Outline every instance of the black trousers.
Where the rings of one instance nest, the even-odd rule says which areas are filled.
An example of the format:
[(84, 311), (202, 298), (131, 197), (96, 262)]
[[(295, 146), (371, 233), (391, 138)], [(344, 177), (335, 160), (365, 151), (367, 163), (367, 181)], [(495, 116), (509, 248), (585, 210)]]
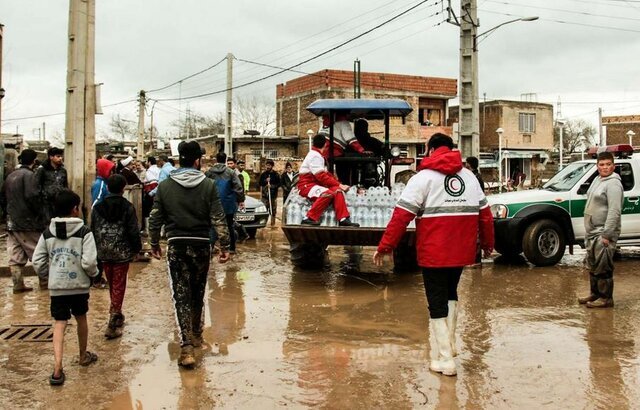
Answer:
[(210, 259), (210, 244), (204, 240), (202, 244), (184, 243), (168, 244), (167, 257), (172, 285), (174, 304), (177, 319), (180, 330), (181, 346), (192, 345), (194, 336), (198, 336), (202, 334), (204, 297)]
[(430, 316), (433, 319), (447, 317), (448, 313), (448, 301), (453, 300), (458, 301), (457, 288), (462, 273), (463, 267), (453, 267), (451, 268), (423, 268), (423, 278)]

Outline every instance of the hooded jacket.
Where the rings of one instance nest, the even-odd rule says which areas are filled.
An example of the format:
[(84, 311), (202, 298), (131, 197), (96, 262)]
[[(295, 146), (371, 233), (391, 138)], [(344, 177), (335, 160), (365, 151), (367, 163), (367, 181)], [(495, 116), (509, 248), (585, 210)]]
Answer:
[(108, 194), (108, 190), (106, 181), (112, 173), (115, 166), (113, 162), (106, 159), (98, 159), (96, 166), (96, 173), (97, 177), (91, 188), (92, 200), (92, 208), (103, 200)]
[(110, 193), (105, 199), (93, 208), (91, 216), (91, 227), (96, 243), (98, 260), (111, 263), (122, 263), (131, 261), (142, 248), (138, 221), (132, 204), (126, 199), (120, 195)]
[(217, 163), (208, 170), (205, 175), (216, 183), (217, 191), (225, 213), (228, 215), (236, 213), (239, 203), (245, 200), (244, 190), (237, 173), (232, 169), (227, 167), (225, 164)]
[(2, 187), (2, 201), (6, 203), (7, 209), (7, 231), (35, 231), (40, 232), (45, 228), (46, 224), (43, 213), (40, 206), (40, 200), (38, 191), (34, 182), (34, 174), (31, 168), (23, 165), (8, 175)]
[(595, 179), (587, 192), (587, 200), (584, 212), (584, 221), (587, 238), (592, 238), (600, 235), (605, 238), (616, 243), (620, 235), (621, 231), (621, 212), (624, 199), (623, 192), (623, 188), (620, 176), (615, 172), (609, 176), (604, 178), (599, 176)]
[(479, 231), (482, 249), (492, 248), (494, 243), (493, 220), (487, 200), (476, 178), (471, 171), (463, 168), (460, 153), (441, 146), (433, 152), (431, 156), (424, 158), (418, 168), (418, 173), (411, 178), (398, 201), (390, 221), (378, 247), (378, 253), (390, 253), (397, 245), (404, 234), (409, 223), (416, 217), (416, 239), (417, 257), (419, 266), (431, 268), (440, 267), (457, 267), (474, 264)]
[(41, 278), (47, 278), (50, 296), (57, 296), (89, 293), (91, 282), (90, 278), (98, 275), (95, 241), (90, 229), (84, 225), (82, 219), (70, 217), (68, 218), (53, 218), (49, 226), (40, 237), (35, 249), (33, 257), (34, 268)]
[(209, 230), (214, 227), (220, 241), (221, 247), (224, 251), (229, 248), (229, 234), (224, 211), (217, 192), (216, 184), (199, 170), (192, 168), (181, 168), (171, 173), (170, 177), (159, 184), (149, 222), (150, 242), (154, 246), (159, 244), (161, 226), (164, 224), (169, 243), (174, 242), (209, 242)]

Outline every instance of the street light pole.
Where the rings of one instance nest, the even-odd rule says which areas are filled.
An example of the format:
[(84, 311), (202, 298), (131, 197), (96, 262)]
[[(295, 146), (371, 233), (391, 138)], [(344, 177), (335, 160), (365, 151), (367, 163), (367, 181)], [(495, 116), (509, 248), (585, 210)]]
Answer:
[(309, 151), (310, 152), (312, 148), (312, 138), (314, 134), (314, 132), (312, 129), (308, 129), (308, 130), (306, 133), (308, 137)]
[(559, 140), (559, 170), (563, 170), (563, 131), (565, 123), (565, 121), (561, 119), (557, 119), (556, 124), (560, 127)]
[(632, 141), (634, 136), (635, 136), (635, 132), (631, 130), (630, 130), (625, 134), (628, 136), (629, 140), (629, 144), (632, 148), (633, 146), (633, 145)]
[(504, 131), (502, 128), (498, 128), (496, 131), (497, 135), (498, 133), (499, 143), (498, 171), (499, 173), (499, 192), (502, 193), (502, 177), (503, 179), (502, 172), (502, 136)]

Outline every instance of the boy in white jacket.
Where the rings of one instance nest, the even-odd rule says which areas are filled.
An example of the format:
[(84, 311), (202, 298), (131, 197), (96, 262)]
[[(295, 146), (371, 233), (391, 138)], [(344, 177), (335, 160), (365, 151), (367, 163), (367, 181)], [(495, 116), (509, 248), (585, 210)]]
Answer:
[(88, 328), (87, 319), (89, 292), (92, 277), (97, 276), (97, 253), (94, 238), (90, 229), (84, 225), (83, 220), (79, 218), (80, 196), (69, 190), (63, 190), (57, 196), (55, 202), (55, 216), (51, 221), (49, 226), (40, 237), (33, 256), (33, 263), (37, 273), (43, 279), (48, 278), (49, 291), (51, 299), (51, 314), (54, 319), (53, 345), (55, 362), (54, 369), (49, 381), (52, 386), (62, 385), (66, 379), (62, 365), (64, 334), (66, 325), (72, 314), (76, 318), (80, 357), (79, 364), (85, 366), (97, 361), (97, 355), (87, 350)]

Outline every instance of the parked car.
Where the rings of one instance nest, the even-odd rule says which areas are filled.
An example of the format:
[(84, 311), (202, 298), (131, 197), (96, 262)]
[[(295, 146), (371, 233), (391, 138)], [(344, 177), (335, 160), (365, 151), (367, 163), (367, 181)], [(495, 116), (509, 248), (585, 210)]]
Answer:
[(244, 226), (248, 234), (251, 239), (255, 238), (258, 229), (263, 228), (266, 226), (269, 215), (269, 213), (265, 205), (261, 201), (249, 196), (245, 196), (245, 206), (244, 210), (238, 210), (235, 217), (236, 222), (237, 222)]
[[(509, 259), (523, 253), (529, 262), (537, 266), (550, 266), (560, 261), (564, 254), (567, 246), (579, 245), (584, 246), (585, 232), (583, 214), (585, 208), (588, 188), (597, 175), (596, 159), (597, 149), (592, 149), (593, 159), (578, 161), (569, 164), (550, 179), (541, 189), (529, 190), (487, 196), (494, 219), (496, 251)], [(624, 193), (624, 202), (622, 212), (622, 231), (617, 246), (640, 246), (640, 158), (638, 154), (633, 155), (633, 148), (628, 145), (615, 145), (600, 148), (614, 153), (615, 158), (615, 172), (621, 176)]]

